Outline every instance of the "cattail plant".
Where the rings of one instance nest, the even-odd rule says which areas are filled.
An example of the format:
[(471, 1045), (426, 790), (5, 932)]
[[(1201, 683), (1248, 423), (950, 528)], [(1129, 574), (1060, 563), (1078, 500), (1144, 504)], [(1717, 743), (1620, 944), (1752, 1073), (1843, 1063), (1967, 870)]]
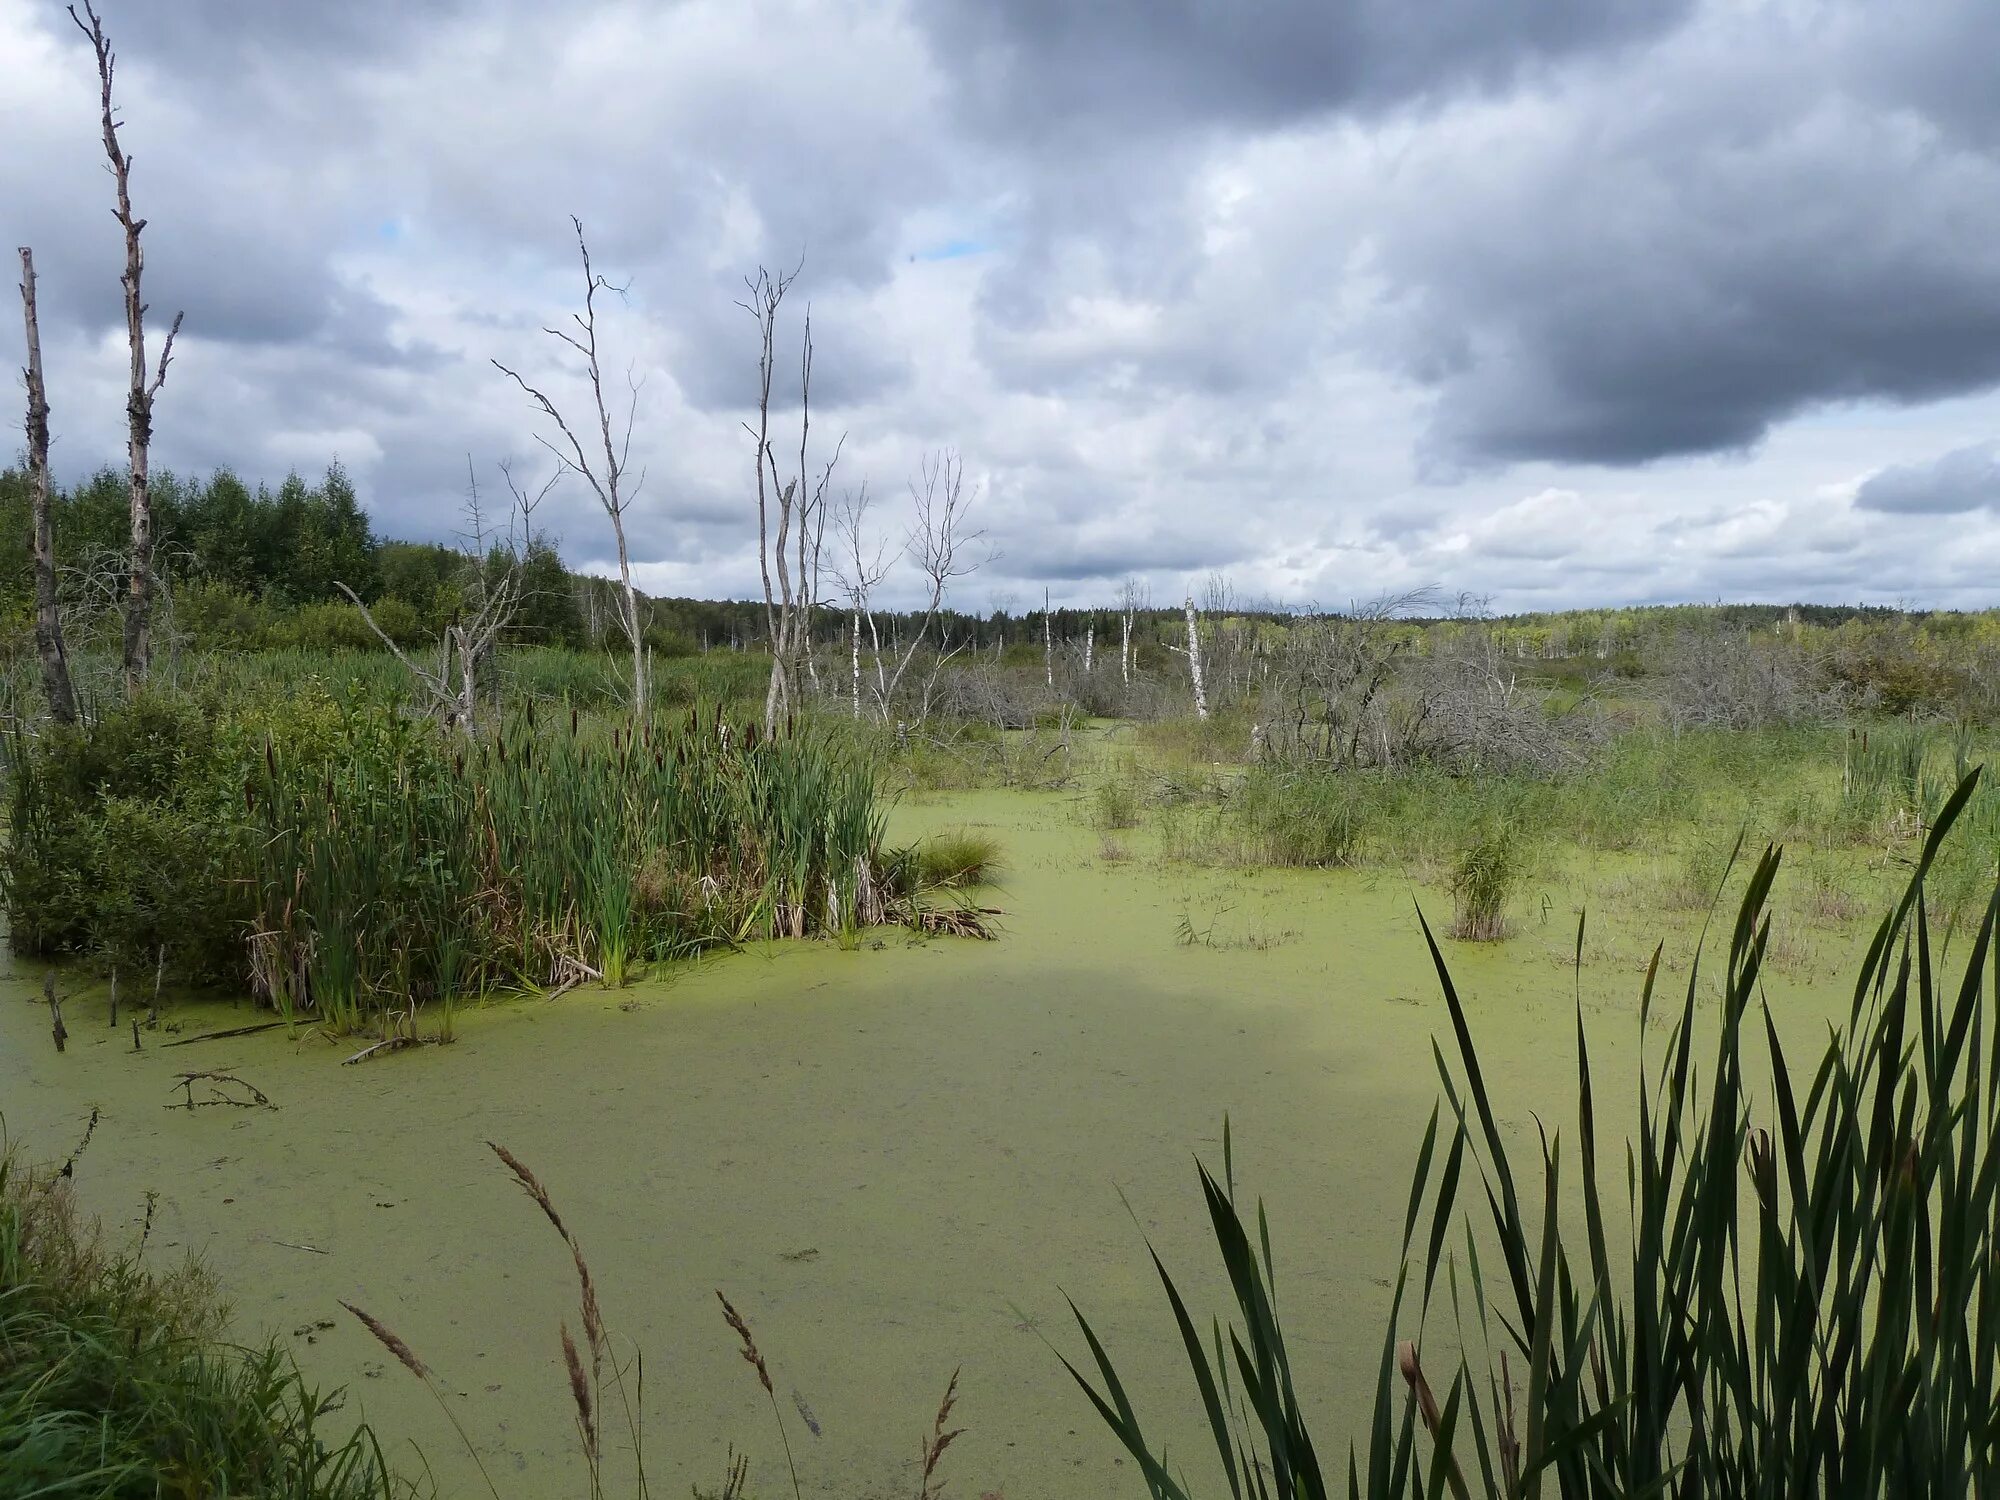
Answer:
[[(1351, 1496), (1633, 1496), (1976, 1495), (2000, 1492), (2000, 1018), (1995, 1009), (1997, 891), (1952, 961), (1933, 936), (1925, 885), (1945, 837), (1978, 785), (1971, 772), (1936, 813), (1903, 896), (1879, 925), (1858, 974), (1848, 1015), (1809, 1070), (1795, 1070), (1759, 994), (1779, 852), (1770, 848), (1754, 866), (1729, 941), (1718, 1012), (1705, 1011), (1695, 965), (1661, 1057), (1642, 1065), (1623, 1216), (1604, 1200), (1593, 1077), (1579, 1003), (1576, 1153), (1544, 1133), (1534, 1160), (1517, 1165), (1489, 1094), (1465, 1007), (1425, 926), (1452, 1027), (1456, 1067), (1437, 1052), (1443, 1092), (1419, 1151), (1373, 1404), (1347, 1468)], [(1235, 1193), (1226, 1129), (1223, 1179), (1199, 1175), (1237, 1310), (1231, 1327), (1215, 1324), (1212, 1358), (1172, 1278), (1155, 1257), (1231, 1495), (1323, 1497), (1331, 1487), (1298, 1397), (1274, 1296), (1270, 1234), (1260, 1202), (1254, 1246)], [(1098, 1379), (1069, 1368), (1160, 1500), (1184, 1500), (1194, 1489), (1144, 1434), (1110, 1355), (1078, 1312)], [(1657, 950), (1637, 1007), (1642, 1039), (1654, 1009)], [(1444, 1292), (1451, 1307), (1443, 1354), (1426, 1355)], [(1748, 1082), (1748, 1051), (1768, 1052), (1769, 1093)], [(1477, 1205), (1461, 1215), (1460, 1186), (1470, 1172), (1484, 1183)]]

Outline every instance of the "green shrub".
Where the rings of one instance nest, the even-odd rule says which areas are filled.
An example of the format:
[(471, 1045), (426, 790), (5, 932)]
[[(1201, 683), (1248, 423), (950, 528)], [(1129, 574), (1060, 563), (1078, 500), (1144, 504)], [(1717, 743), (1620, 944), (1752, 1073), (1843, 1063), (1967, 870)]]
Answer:
[[(332, 650), (379, 651), (384, 649), (381, 639), (370, 627), (359, 609), (350, 603), (305, 603), (280, 621), (273, 634), (279, 643), (300, 650)], [(418, 617), (413, 607), (404, 606), (409, 610), (407, 618), (392, 613), (399, 626), (410, 629), (414, 639)]]
[(172, 621), (175, 628), (186, 635), (188, 645), (195, 651), (257, 651), (269, 645), (274, 638), (275, 616), (269, 606), (252, 595), (215, 582), (187, 582), (174, 589), (172, 597)]

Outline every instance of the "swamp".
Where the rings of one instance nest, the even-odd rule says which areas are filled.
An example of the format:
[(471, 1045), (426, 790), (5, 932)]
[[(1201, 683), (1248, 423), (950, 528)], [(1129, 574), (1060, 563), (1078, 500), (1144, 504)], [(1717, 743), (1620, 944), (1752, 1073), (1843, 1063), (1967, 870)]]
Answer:
[[(2000, 468), (1992, 285), (1951, 298), (1913, 283), (1990, 262), (1991, 133), (1964, 129), (1958, 20), (1878, 35), (1868, 3), (1821, 28), (1803, 7), (1698, 3), (1611, 28), (1491, 5), (1443, 63), (1392, 7), (1180, 8), (895, 5), (275, 7), (0, 0), (3, 203), (21, 216), (23, 445), (0, 489), (0, 1500), (441, 1500), (692, 1494), (699, 1500), (1617, 1500), (2000, 1495)], [(1605, 188), (1591, 162), (1726, 91), (1783, 118), (1656, 154), (1686, 180)], [(1801, 164), (1858, 111), (1907, 151), (1851, 178)], [(1645, 221), (1651, 203), (1691, 204), (1704, 235)], [(1816, 188), (1789, 213), (1766, 157)]]

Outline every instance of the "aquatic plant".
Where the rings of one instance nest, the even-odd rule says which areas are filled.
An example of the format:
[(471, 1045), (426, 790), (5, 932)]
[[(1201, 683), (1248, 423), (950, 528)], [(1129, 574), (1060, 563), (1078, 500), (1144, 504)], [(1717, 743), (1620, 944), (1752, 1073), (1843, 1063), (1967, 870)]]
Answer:
[(1135, 827), (1139, 820), (1139, 799), (1136, 787), (1128, 776), (1120, 775), (1106, 778), (1098, 783), (1093, 793), (1094, 824), (1101, 830), (1114, 831)]
[[(1366, 1438), (1349, 1455), (1351, 1496), (1514, 1496), (1982, 1494), (2000, 1484), (2000, 1032), (1993, 990), (2000, 891), (1993, 892), (1952, 976), (1933, 940), (1925, 886), (1946, 834), (1977, 788), (1973, 772), (1938, 811), (1904, 894), (1879, 926), (1857, 976), (1848, 1018), (1809, 1074), (1794, 1071), (1768, 1010), (1756, 1014), (1771, 925), (1767, 904), (1781, 855), (1770, 847), (1752, 869), (1728, 946), (1719, 1015), (1705, 1017), (1697, 964), (1655, 1072), (1641, 1063), (1637, 1129), (1627, 1149), (1628, 1231), (1601, 1191), (1594, 1079), (1578, 1001), (1577, 1190), (1565, 1195), (1561, 1136), (1543, 1133), (1533, 1167), (1518, 1171), (1487, 1089), (1467, 1014), (1438, 945), (1424, 929), (1453, 1029), (1457, 1066), (1436, 1054), (1444, 1093), (1419, 1150)], [(1237, 1309), (1230, 1327), (1214, 1322), (1211, 1355), (1170, 1273), (1154, 1258), (1232, 1496), (1325, 1496), (1336, 1479), (1322, 1464), (1297, 1393), (1277, 1303), (1269, 1223), (1260, 1201), (1254, 1242), (1237, 1197), (1227, 1130), (1220, 1181), (1202, 1166), (1200, 1184)], [(1145, 1435), (1111, 1356), (1078, 1310), (1097, 1379), (1067, 1366), (1160, 1500), (1183, 1500), (1192, 1489)], [(1462, 1223), (1464, 1255), (1448, 1254), (1463, 1179), (1475, 1172), (1485, 1188)], [(1750, 1085), (1749, 1051), (1768, 1051), (1770, 1096)], [(1653, 1012), (1657, 951), (1637, 1008), (1642, 1039)], [(1442, 1271), (1451, 1317), (1427, 1356)], [(1698, 1033), (1712, 1028), (1710, 1067), (1696, 1067)]]
[(957, 888), (990, 882), (998, 871), (1001, 848), (997, 838), (988, 833), (967, 829), (958, 829), (934, 835), (918, 847), (918, 878), (921, 886)]
[(1449, 885), (1455, 908), (1450, 932), (1453, 937), (1469, 941), (1495, 941), (1507, 936), (1506, 906), (1520, 884), (1523, 872), (1520, 835), (1508, 821), (1497, 821), (1480, 830), (1460, 854), (1451, 871)]

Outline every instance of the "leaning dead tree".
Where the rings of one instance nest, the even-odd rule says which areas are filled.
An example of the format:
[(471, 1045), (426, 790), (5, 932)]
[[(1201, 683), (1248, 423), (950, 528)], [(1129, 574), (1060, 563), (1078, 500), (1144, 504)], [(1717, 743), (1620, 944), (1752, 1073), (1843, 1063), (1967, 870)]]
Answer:
[(581, 220), (571, 216), (586, 286), (583, 311), (572, 315), (577, 331), (546, 325), (543, 330), (583, 357), (597, 430), (589, 446), (580, 440), (563, 413), (542, 390), (529, 384), (513, 369), (494, 358), (492, 365), (519, 387), (556, 431), (557, 439), (537, 435), (540, 442), (556, 457), (560, 471), (574, 472), (588, 484), (608, 518), (615, 542), (622, 590), (620, 624), (632, 652), (632, 699), (635, 715), (644, 713), (650, 700), (643, 624), (631, 572), (624, 517), (643, 480), (643, 470), (636, 482), (629, 481), (628, 462), (639, 388), (628, 376), (629, 397), (620, 432), (616, 433), (600, 359), (596, 304), (600, 292), (624, 293), (594, 269)]
[(335, 585), (353, 603), (373, 632), (408, 671), (443, 724), (469, 736), (476, 735), (479, 685), (492, 668), (501, 637), (514, 621), (525, 599), (524, 563), (534, 540), (533, 513), (562, 477), (561, 465), (533, 495), (516, 480), (509, 462), (499, 464), (511, 497), (510, 521), (504, 533), (489, 529), (481, 505), (476, 475), (468, 455), (468, 529), (462, 536), (462, 557), (468, 580), (460, 607), (443, 629), (435, 666), (427, 667), (412, 657), (380, 625), (369, 608), (345, 581)]
[(796, 471), (782, 476), (772, 432), (772, 397), (777, 368), (777, 334), (781, 305), (799, 270), (774, 275), (761, 266), (754, 277), (745, 277), (747, 297), (738, 302), (755, 320), (759, 336), (758, 403), (755, 425), (744, 424), (755, 445), (759, 557), (772, 666), (765, 710), (765, 730), (771, 734), (792, 711), (799, 693), (798, 674), (806, 652), (821, 579), (821, 551), (826, 519), (828, 489), (844, 443), (844, 434), (814, 479), (809, 460), (813, 350), (810, 308), (804, 316), (799, 369), (799, 427)]
[(53, 547), (49, 464), (50, 414), (43, 373), (37, 314), (36, 280), (31, 247), (19, 248), (22, 271), (21, 291), (25, 320), (27, 408), (25, 426), (30, 493), (35, 614), (34, 634), (46, 698), (54, 721), (65, 724), (77, 723), (78, 707), (66, 653), (60, 613)]
[(146, 355), (144, 320), (147, 307), (142, 296), (143, 256), (140, 236), (148, 221), (134, 216), (129, 191), (132, 158), (122, 148), (113, 100), (114, 52), (90, 0), (84, 0), (81, 17), (73, 4), (68, 9), (72, 19), (92, 46), (98, 67), (103, 143), (116, 187), (115, 216), (124, 233), (125, 267), (122, 277), (129, 357), (128, 441), (130, 548), (123, 644), (123, 668), (127, 694), (138, 692), (151, 669), (154, 578), (149, 458), (154, 401), (165, 379), (182, 316), (177, 312), (161, 349), (157, 369), (150, 371)]

